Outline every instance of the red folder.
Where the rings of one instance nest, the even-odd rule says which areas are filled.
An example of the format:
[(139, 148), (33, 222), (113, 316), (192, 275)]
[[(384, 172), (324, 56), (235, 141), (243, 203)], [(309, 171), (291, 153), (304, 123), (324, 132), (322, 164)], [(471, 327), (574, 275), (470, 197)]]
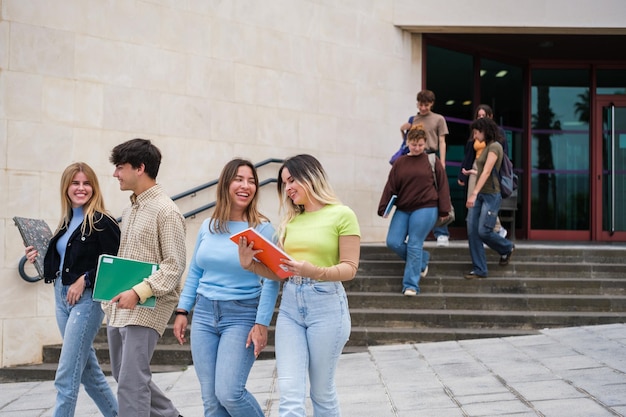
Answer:
[(287, 259), (291, 260), (293, 259), (272, 242), (268, 240), (253, 228), (248, 228), (229, 237), (234, 243), (239, 244), (239, 238), (242, 236), (246, 237), (248, 244), (254, 241), (253, 250), (261, 250), (263, 251), (256, 254), (255, 258), (273, 271), (279, 278), (287, 278), (294, 274), (287, 271), (286, 266), (282, 264), (281, 259)]

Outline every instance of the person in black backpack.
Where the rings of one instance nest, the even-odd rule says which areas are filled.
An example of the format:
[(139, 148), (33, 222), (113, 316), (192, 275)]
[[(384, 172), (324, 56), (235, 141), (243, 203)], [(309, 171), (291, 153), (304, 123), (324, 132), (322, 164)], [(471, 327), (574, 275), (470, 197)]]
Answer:
[[(476, 183), (477, 177), (477, 171), (475, 161), (480, 155), (486, 146), (485, 142), (475, 141), (471, 131), (470, 136), (465, 146), (464, 159), (461, 166), (462, 169), (459, 171), (457, 183), (463, 187), (467, 186), (467, 195), (471, 194)], [(481, 104), (476, 107), (474, 120), (485, 117), (493, 119), (493, 111), (489, 105), (485, 104)], [(504, 154), (508, 154), (508, 147), (505, 138), (505, 134), (503, 129), (499, 126), (500, 141), (504, 150)], [(507, 237), (507, 231), (501, 224), (498, 217), (496, 223), (494, 230), (503, 237)]]
[(467, 198), (466, 205), (468, 209), (467, 223), (469, 248), (472, 261), (472, 270), (465, 275), (465, 279), (486, 278), (488, 273), (485, 251), (483, 243), (500, 254), (500, 266), (507, 265), (515, 248), (513, 244), (494, 231), (496, 221), (502, 198), (498, 178), (494, 172), (499, 171), (504, 154), (502, 146), (498, 140), (499, 134), (499, 128), (493, 120), (488, 118), (481, 118), (474, 121), (470, 127), (473, 133), (474, 140), (487, 143), (485, 149), (476, 160), (477, 172), (477, 181), (474, 188)]

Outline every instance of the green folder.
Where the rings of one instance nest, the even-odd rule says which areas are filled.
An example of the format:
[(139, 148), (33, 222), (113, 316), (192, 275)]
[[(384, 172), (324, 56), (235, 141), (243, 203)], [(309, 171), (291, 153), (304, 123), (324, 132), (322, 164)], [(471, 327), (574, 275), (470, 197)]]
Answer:
[[(96, 275), (96, 279), (93, 291), (93, 300), (98, 301), (109, 301), (120, 293), (130, 289), (135, 285), (141, 282), (159, 269), (159, 265), (154, 263), (145, 262), (109, 255), (100, 255)], [(139, 307), (145, 307), (154, 308), (156, 303), (156, 299), (153, 295), (142, 304), (138, 304)]]

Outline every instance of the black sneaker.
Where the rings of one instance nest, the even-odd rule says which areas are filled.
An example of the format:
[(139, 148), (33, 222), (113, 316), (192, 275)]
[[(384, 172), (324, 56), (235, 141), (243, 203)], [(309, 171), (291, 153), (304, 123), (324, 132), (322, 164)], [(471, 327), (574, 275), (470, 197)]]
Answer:
[(470, 272), (464, 275), (464, 278), (469, 280), (470, 279), (480, 279), (487, 278), (487, 276), (478, 274), (474, 271), (470, 271)]
[(511, 256), (515, 250), (515, 248), (514, 244), (511, 250), (508, 254), (500, 256), (499, 265), (501, 266), (505, 266), (509, 264)]

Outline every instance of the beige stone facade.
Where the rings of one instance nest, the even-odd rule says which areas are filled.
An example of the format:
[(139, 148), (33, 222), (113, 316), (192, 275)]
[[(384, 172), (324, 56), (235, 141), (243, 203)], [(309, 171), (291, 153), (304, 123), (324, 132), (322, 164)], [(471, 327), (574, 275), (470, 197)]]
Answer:
[[(282, 158), (299, 153), (310, 153), (321, 159), (339, 196), (358, 213), (364, 242), (383, 242), (388, 222), (376, 216), (376, 207), (389, 168), (388, 159), (398, 146), (398, 125), (415, 110), (415, 94), (421, 87), (421, 28), (472, 26), (472, 30), (503, 26), (508, 27), (591, 28), (587, 11), (595, 11), (594, 25), (623, 25), (623, 17), (597, 6), (603, 1), (583, 1), (581, 8), (571, 8), (568, 0), (529, 0), (534, 9), (519, 16), (511, 10), (523, 2), (508, 0), (482, 2), (483, 21), (471, 18), (477, 7), (459, 0), (427, 3), (404, 0), (53, 0), (0, 0), (0, 256), (0, 367), (42, 361), (41, 345), (61, 341), (55, 321), (52, 287), (23, 281), (17, 271), (24, 249), (12, 216), (44, 218), (54, 230), (59, 216), (59, 176), (66, 165), (80, 159), (97, 171), (109, 210), (118, 217), (129, 196), (119, 190), (107, 158), (113, 145), (134, 137), (152, 138), (164, 155), (159, 182), (173, 195), (216, 178), (225, 162), (238, 155), (256, 162), (269, 158)], [(273, 220), (278, 220), (275, 186), (262, 188), (262, 210)], [(180, 203), (184, 212), (212, 200), (209, 192)], [(187, 241), (190, 253), (199, 223), (207, 214), (189, 220)], [(276, 175), (276, 164), (261, 169), (261, 179)], [(606, 6), (621, 7), (621, 0), (605, 0)]]
[[(24, 250), (12, 216), (43, 218), (54, 228), (59, 218), (59, 175), (68, 164), (82, 159), (97, 170), (108, 208), (118, 217), (128, 201), (128, 193), (120, 192), (107, 158), (113, 145), (134, 137), (152, 138), (165, 155), (158, 180), (172, 195), (217, 178), (223, 164), (236, 155), (258, 161), (306, 152), (316, 155), (323, 162), (340, 197), (357, 212), (365, 241), (382, 241), (387, 225), (375, 214), (379, 195), (388, 170), (387, 156), (396, 148), (398, 118), (413, 110), (413, 98), (419, 80), (411, 66), (412, 36), (393, 25), (393, 2), (242, 1), (78, 0), (2, 0), (0, 27), (0, 231), (0, 280), (3, 290), (0, 299), (0, 367), (41, 361), (41, 344), (61, 341), (55, 320), (52, 286), (22, 281), (17, 271)], [(275, 184), (262, 188), (262, 209), (274, 220), (278, 220)], [(198, 224), (207, 214), (202, 214), (188, 223), (189, 253), (193, 247)], [(181, 203), (184, 211), (211, 201), (208, 193)], [(262, 168), (261, 178), (275, 177), (278, 165)]]

